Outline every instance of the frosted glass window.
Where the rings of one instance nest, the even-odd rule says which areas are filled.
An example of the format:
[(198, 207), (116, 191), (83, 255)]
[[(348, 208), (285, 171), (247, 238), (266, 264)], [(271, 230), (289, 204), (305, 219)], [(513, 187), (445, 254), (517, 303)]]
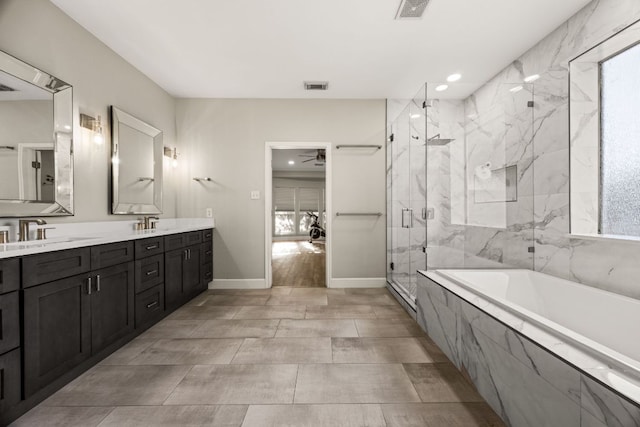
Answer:
[(607, 234), (633, 236), (640, 236), (640, 56), (640, 45), (636, 45), (601, 63), (601, 186), (600, 233)]

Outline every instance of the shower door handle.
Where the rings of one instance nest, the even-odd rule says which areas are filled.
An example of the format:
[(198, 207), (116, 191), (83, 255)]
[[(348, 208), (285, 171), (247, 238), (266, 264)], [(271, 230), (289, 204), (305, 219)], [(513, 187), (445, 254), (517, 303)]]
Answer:
[[(413, 210), (411, 209), (405, 208), (403, 209), (402, 210), (402, 228), (412, 228), (413, 226)], [(406, 220), (406, 215), (404, 215), (408, 213), (409, 214), (409, 218), (410, 219)]]

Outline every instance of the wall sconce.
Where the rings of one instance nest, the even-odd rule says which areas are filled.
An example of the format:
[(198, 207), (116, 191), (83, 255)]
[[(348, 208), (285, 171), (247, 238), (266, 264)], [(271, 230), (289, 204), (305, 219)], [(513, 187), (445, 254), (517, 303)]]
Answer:
[(171, 163), (173, 168), (176, 168), (178, 165), (177, 156), (178, 158), (177, 149), (175, 146), (172, 150), (170, 147), (165, 146), (164, 149), (164, 156), (168, 157), (172, 159), (172, 163)]
[(89, 130), (94, 133), (93, 140), (96, 145), (103, 145), (104, 141), (103, 131), (101, 123), (101, 116), (99, 115), (95, 118), (85, 114), (81, 113), (80, 116), (80, 126)]

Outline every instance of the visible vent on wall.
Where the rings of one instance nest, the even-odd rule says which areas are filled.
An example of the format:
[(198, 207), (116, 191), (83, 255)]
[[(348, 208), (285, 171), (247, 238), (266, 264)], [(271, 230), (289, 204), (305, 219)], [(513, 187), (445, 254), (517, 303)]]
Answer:
[(16, 91), (16, 90), (10, 87), (0, 83), (0, 92), (9, 92)]
[(395, 19), (417, 19), (421, 18), (430, 0), (402, 0), (398, 9)]
[(316, 81), (310, 82), (312, 81), (305, 81), (304, 84), (305, 90), (327, 90), (328, 88), (328, 82), (322, 82)]

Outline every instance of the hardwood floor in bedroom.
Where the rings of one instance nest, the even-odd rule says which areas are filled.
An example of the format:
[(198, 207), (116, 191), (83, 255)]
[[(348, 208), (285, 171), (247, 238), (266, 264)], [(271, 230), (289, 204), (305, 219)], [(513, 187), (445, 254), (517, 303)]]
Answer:
[(306, 287), (313, 287), (317, 288), (326, 287), (326, 258), (325, 245), (323, 241), (314, 241), (312, 244), (307, 241), (281, 241), (279, 242), (273, 242), (272, 251), (272, 280), (273, 286)]

